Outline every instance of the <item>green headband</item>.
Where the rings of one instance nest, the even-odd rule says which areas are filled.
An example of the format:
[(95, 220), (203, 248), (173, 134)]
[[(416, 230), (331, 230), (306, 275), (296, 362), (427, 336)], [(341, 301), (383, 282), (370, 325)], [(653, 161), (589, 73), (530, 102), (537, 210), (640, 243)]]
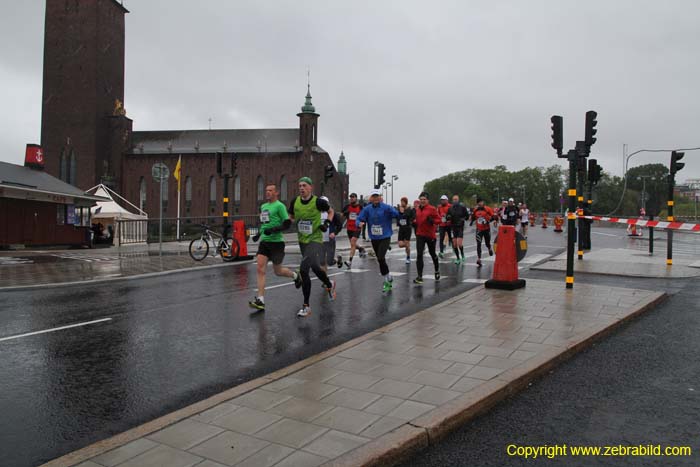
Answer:
[(302, 183), (302, 182), (306, 183), (310, 185), (313, 185), (312, 179), (308, 177), (303, 177), (298, 180), (298, 183)]

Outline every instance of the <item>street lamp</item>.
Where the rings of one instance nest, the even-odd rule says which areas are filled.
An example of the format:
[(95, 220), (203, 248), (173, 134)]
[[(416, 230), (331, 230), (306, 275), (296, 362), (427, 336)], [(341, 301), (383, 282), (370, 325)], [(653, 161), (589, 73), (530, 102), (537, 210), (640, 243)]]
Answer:
[(646, 213), (646, 205), (645, 207), (646, 198), (645, 185), (646, 179), (651, 179), (649, 180), (654, 181), (657, 179), (653, 176), (646, 175), (642, 175), (637, 177), (638, 182), (640, 179), (643, 183), (642, 196), (642, 208)]
[(391, 186), (391, 203), (392, 207), (394, 204), (394, 200), (393, 196), (394, 192), (394, 186), (396, 179), (397, 181), (399, 177), (396, 175), (392, 175), (391, 178), (392, 181)]

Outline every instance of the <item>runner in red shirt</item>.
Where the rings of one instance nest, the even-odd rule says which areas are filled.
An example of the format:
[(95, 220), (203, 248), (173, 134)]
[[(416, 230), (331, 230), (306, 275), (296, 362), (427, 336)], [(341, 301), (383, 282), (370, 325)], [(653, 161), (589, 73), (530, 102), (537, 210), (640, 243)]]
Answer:
[(448, 197), (446, 195), (442, 195), (440, 201), (440, 205), (437, 206), (437, 210), (440, 217), (439, 227), (438, 225), (440, 250), (439, 255), (440, 259), (444, 257), (445, 241), (444, 243), (445, 236), (447, 233), (449, 245), (452, 245), (451, 221), (448, 220), (447, 216), (451, 206), (448, 201)]
[(436, 281), (440, 281), (439, 262), (435, 251), (436, 237), (435, 226), (440, 223), (441, 218), (437, 210), (434, 206), (430, 205), (428, 200), (429, 196), (427, 192), (422, 192), (419, 197), (420, 204), (415, 212), (414, 223), (416, 227), (417, 270), (418, 274), (413, 282), (418, 285), (423, 283), (422, 275), (423, 271), (423, 258), (425, 247), (427, 244), (429, 253), (433, 261)]
[(356, 248), (359, 251), (360, 257), (364, 257), (366, 255), (365, 250), (363, 247), (357, 245), (358, 238), (360, 237), (361, 229), (356, 221), (357, 218), (362, 210), (362, 206), (358, 201), (356, 193), (350, 193), (350, 203), (343, 208), (342, 213), (347, 222), (346, 223), (347, 232), (350, 242), (350, 251), (349, 260), (344, 263), (349, 270), (351, 267)]
[(484, 206), (484, 200), (478, 197), (477, 202), (477, 206), (472, 213), (470, 226), (476, 222), (477, 263), (477, 267), (481, 267), (481, 245), (482, 239), (484, 239), (490, 256), (492, 256), (493, 252), (490, 241), (490, 223), (495, 216), (493, 210), (488, 206)]

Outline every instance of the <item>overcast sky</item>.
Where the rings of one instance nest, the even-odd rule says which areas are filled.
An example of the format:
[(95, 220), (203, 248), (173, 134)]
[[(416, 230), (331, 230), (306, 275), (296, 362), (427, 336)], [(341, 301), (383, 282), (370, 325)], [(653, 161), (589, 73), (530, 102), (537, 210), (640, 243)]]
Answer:
[[(559, 162), (550, 146), (550, 115), (563, 115), (565, 147), (583, 138), (585, 111), (598, 110), (598, 141), (592, 152), (607, 172), (622, 173), (622, 145), (627, 142), (630, 150), (700, 147), (700, 1), (683, 1), (411, 1), (319, 1), (127, 0), (125, 107), (137, 130), (204, 129), (212, 117), (214, 128), (294, 128), (306, 91), (306, 69), (310, 65), (313, 102), (319, 114), (319, 143), (336, 161), (342, 148), (347, 156), (352, 190), (366, 193), (371, 186), (373, 160), (385, 162), (388, 175), (399, 175), (395, 195), (416, 196), (425, 181), (466, 168), (546, 166)], [(25, 144), (40, 140), (44, 0), (5, 0), (0, 24), (0, 160), (22, 164)], [(700, 151), (686, 153), (686, 167), (678, 179), (700, 178)], [(636, 155), (629, 165), (669, 161), (670, 153)]]

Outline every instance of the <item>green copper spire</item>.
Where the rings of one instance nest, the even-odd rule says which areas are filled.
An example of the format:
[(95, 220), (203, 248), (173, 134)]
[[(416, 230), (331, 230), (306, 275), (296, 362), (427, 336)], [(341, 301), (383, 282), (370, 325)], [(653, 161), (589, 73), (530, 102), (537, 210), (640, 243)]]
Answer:
[(341, 149), (341, 154), (338, 161), (337, 165), (337, 169), (340, 174), (346, 174), (347, 172), (347, 163), (346, 159), (342, 150)]
[(305, 104), (301, 107), (302, 113), (315, 113), (315, 108), (312, 103), (312, 97), (310, 93), (310, 84), (307, 84), (307, 93), (306, 97)]

